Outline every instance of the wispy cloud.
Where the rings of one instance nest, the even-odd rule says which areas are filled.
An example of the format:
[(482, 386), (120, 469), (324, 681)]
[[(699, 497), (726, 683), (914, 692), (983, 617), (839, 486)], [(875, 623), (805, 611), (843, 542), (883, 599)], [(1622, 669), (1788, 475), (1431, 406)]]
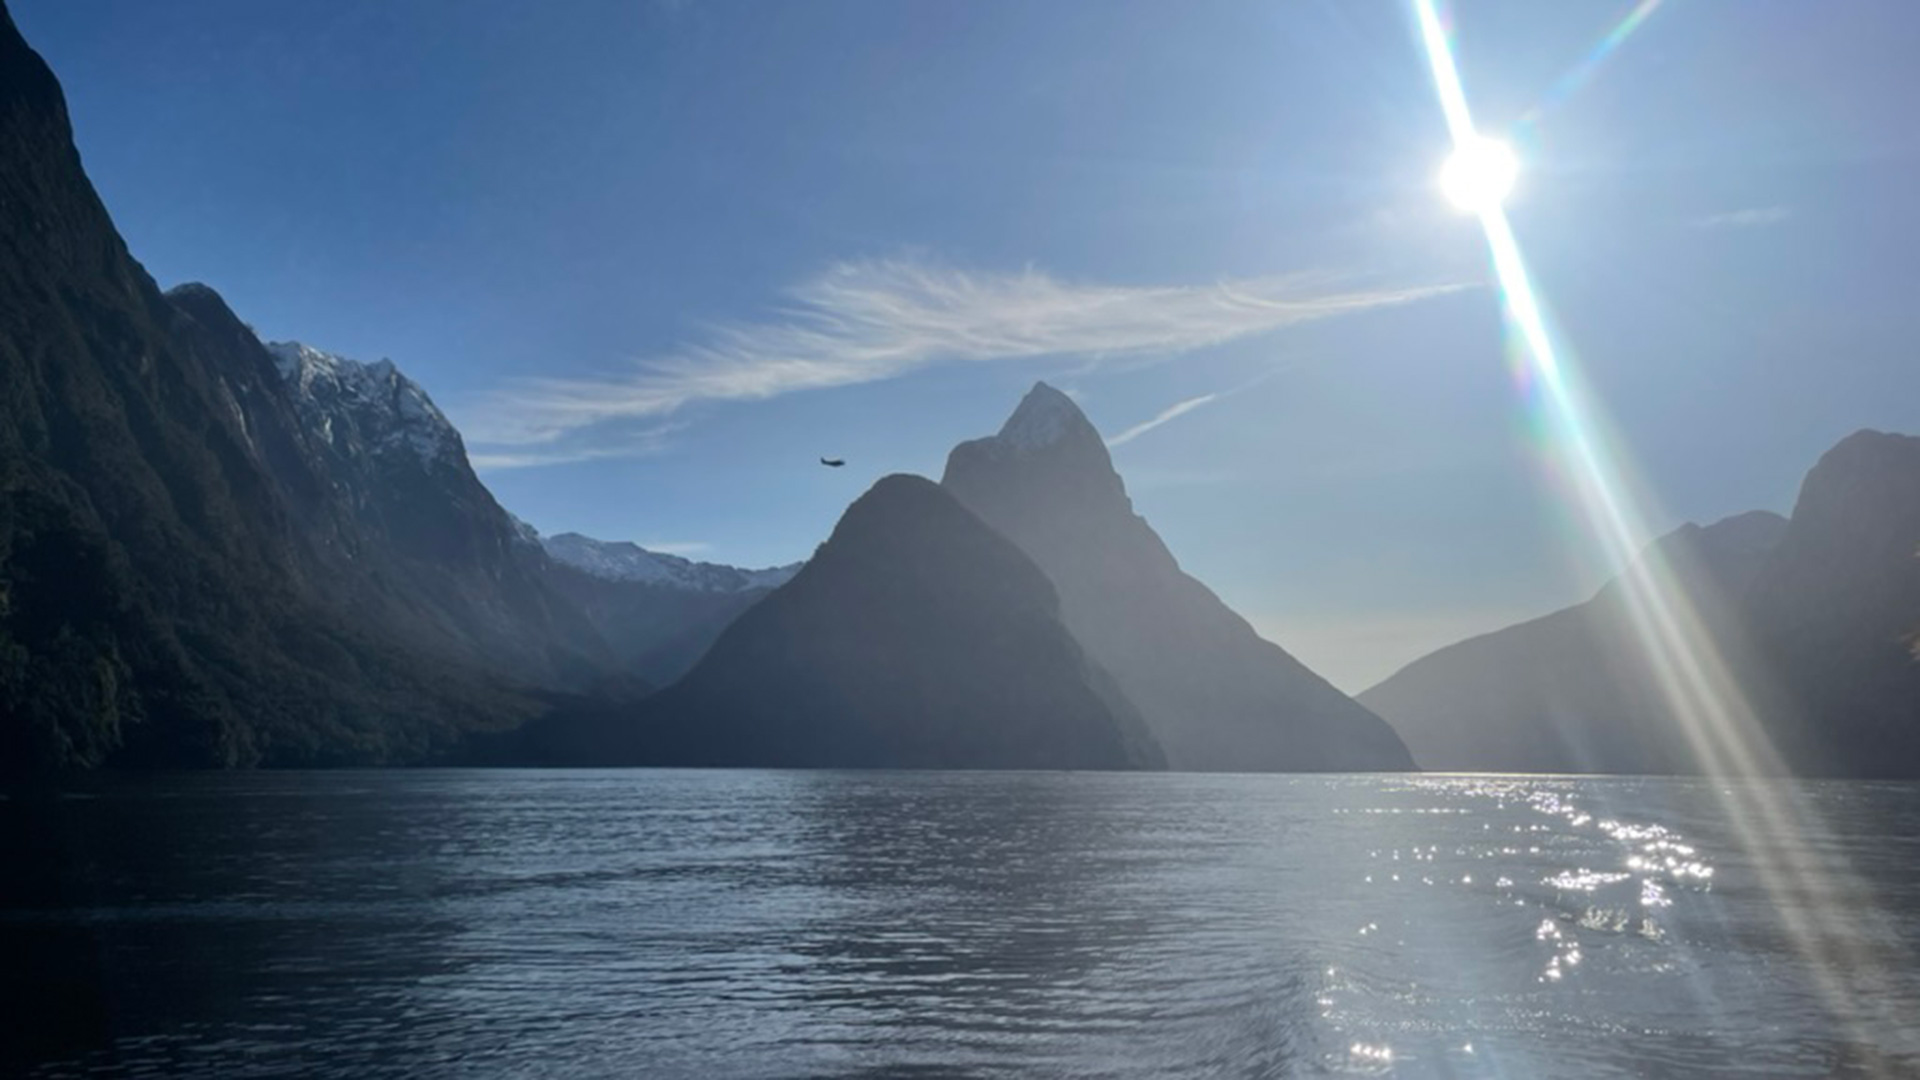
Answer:
[(1768, 227), (1785, 221), (1792, 216), (1791, 208), (1784, 206), (1769, 206), (1763, 207), (1747, 208), (1700, 217), (1691, 222), (1693, 227), (1699, 229), (1743, 229)]
[(1125, 430), (1105, 442), (1111, 448), (1120, 446), (1181, 416), (1218, 400), (1234, 396), (1258, 386), (1278, 374), (1280, 369), (1276, 367), (1248, 381), (1225, 390), (1212, 392), (1176, 402), (1148, 420)]
[[(469, 451), (469, 462), (476, 471), (482, 472), (548, 466), (603, 459), (642, 457), (662, 452), (671, 435), (685, 428), (685, 423), (667, 422), (618, 432), (599, 440), (582, 437), (589, 434), (584, 432), (569, 436), (566, 432), (545, 444), (510, 443)], [(469, 440), (478, 445), (480, 440)]]
[(1322, 275), (1293, 275), (1222, 281), (1203, 285), (1135, 286), (1066, 282), (1033, 268), (1017, 273), (977, 273), (898, 258), (840, 263), (789, 290), (786, 302), (762, 320), (717, 325), (675, 350), (594, 377), (519, 380), (463, 410), (472, 442), (490, 448), (479, 456), (497, 464), (540, 456), (501, 448), (550, 446), (585, 434), (665, 417), (695, 402), (767, 399), (781, 394), (883, 380), (938, 364), (1078, 356), (1095, 363), (1163, 357), (1307, 322), (1415, 301), (1467, 287), (1456, 283), (1379, 287), (1344, 286)]
[(1108, 447), (1121, 446), (1185, 414), (1210, 403), (1220, 397), (1220, 393), (1208, 393), (1181, 401), (1163, 410), (1150, 419), (1125, 430), (1107, 440)]

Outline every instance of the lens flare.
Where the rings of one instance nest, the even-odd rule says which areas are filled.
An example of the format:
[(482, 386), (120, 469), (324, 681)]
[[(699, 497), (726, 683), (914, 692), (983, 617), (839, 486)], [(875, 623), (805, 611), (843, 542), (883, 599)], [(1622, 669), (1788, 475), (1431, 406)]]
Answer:
[[(1510, 342), (1541, 411), (1541, 420), (1592, 536), (1617, 568), (1633, 627), (1671, 716), (1675, 717), (1702, 772), (1714, 776), (1785, 776), (1790, 772), (1769, 740), (1747, 695), (1688, 597), (1659, 560), (1640, 558), (1651, 538), (1619, 453), (1609, 447), (1602, 419), (1569, 356), (1557, 343), (1499, 198), (1479, 197), (1468, 207), (1482, 226), (1503, 304)], [(1904, 966), (1882, 915), (1873, 942), (1830, 932), (1822, 913), (1843, 904), (1856, 911), (1868, 891), (1845, 866), (1817, 862), (1810, 853), (1828, 846), (1811, 840), (1826, 830), (1791, 783), (1755, 784), (1735, 780), (1714, 786), (1760, 881), (1835, 1024), (1851, 1033), (1870, 1020), (1897, 1023), (1881, 1004), (1890, 973)], [(1483, 154), (1490, 141), (1473, 124), (1438, 0), (1413, 0), (1436, 92), (1457, 154)], [(1658, 4), (1642, 3), (1602, 46), (1600, 56), (1613, 50)]]
[(1542, 115), (1567, 100), (1579, 89), (1592, 79), (1603, 63), (1659, 9), (1665, 0), (1640, 0), (1637, 4), (1609, 31), (1581, 62), (1561, 76), (1552, 86), (1539, 104), (1522, 117), (1517, 126), (1528, 127), (1538, 122)]
[(1476, 214), (1500, 206), (1511, 191), (1519, 171), (1519, 163), (1511, 148), (1503, 141), (1477, 136), (1472, 141), (1459, 146), (1445, 164), (1438, 177), (1441, 189), (1455, 206), (1463, 212)]

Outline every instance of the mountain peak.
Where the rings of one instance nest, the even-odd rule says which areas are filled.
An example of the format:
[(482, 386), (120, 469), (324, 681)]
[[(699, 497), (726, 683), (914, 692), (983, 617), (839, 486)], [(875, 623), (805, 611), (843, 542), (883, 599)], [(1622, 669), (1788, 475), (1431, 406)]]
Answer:
[(1101, 435), (1068, 395), (1041, 381), (1032, 387), (997, 434), (961, 443), (950, 453), (941, 482), (968, 505), (989, 491), (1012, 487), (1025, 492), (1024, 498), (1039, 505), (1063, 501), (1090, 509), (1095, 506), (1131, 515), (1131, 504)]
[(1098, 441), (1099, 435), (1070, 396), (1042, 381), (1035, 383), (997, 434), (1001, 440), (1023, 450), (1036, 450), (1059, 443), (1074, 435), (1087, 435)]
[(427, 464), (457, 464), (465, 458), (461, 436), (419, 385), (404, 375), (388, 360), (367, 364), (292, 341), (265, 344), (301, 409), (316, 414), (314, 426), (328, 439), (338, 442), (351, 427), (379, 453), (402, 448)]
[(949, 456), (943, 484), (965, 508), (1020, 548), (1056, 586), (1062, 620), (1090, 657), (1111, 673), (1176, 768), (1203, 770), (1400, 770), (1412, 765), (1405, 748), (1387, 725), (1257, 633), (1203, 584), (1185, 573), (1154, 530), (1135, 512), (1102, 438), (1068, 396), (1040, 382), (1026, 396), (998, 435), (959, 444)]

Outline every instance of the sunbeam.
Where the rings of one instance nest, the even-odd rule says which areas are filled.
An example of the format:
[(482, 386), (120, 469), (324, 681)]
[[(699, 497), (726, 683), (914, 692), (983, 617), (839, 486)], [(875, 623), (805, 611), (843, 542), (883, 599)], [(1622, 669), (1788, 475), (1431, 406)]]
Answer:
[(1524, 128), (1536, 123), (1546, 112), (1564, 102), (1592, 78), (1602, 64), (1664, 4), (1665, 0), (1640, 0), (1601, 40), (1581, 61), (1556, 80), (1538, 104), (1524, 115), (1516, 126)]
[[(1581, 512), (1611, 564), (1619, 566), (1631, 621), (1665, 700), (1704, 773), (1716, 777), (1786, 776), (1789, 771), (1763, 730), (1751, 701), (1675, 577), (1654, 560), (1638, 558), (1651, 539), (1639, 501), (1626, 481), (1625, 454), (1608, 445), (1600, 416), (1567, 351), (1558, 345), (1500, 199), (1481, 199), (1472, 208), (1484, 231), (1514, 352), (1539, 389), (1545, 431), (1568, 465)], [(1823, 824), (1788, 783), (1761, 785), (1731, 780), (1715, 786), (1777, 914), (1817, 984), (1825, 1006), (1842, 1030), (1859, 1031), (1863, 1017), (1879, 1010), (1886, 973), (1899, 967), (1890, 933), (1876, 933), (1867, 942), (1832, 931), (1821, 915), (1841, 903), (1856, 905), (1865, 893), (1844, 866), (1816, 862), (1809, 839), (1823, 833)], [(1415, 0), (1420, 36), (1456, 153), (1490, 143), (1474, 126), (1438, 0)], [(1607, 38), (1584, 69), (1616, 46), (1659, 5), (1648, 0)]]

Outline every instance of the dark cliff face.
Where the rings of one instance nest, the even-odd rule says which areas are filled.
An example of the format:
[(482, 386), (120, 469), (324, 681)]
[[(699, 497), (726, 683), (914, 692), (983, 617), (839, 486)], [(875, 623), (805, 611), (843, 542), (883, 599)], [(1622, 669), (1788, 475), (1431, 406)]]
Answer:
[[(1681, 724), (1660, 694), (1658, 674), (1647, 658), (1622, 584), (1612, 581), (1586, 603), (1447, 647), (1420, 659), (1360, 696), (1360, 700), (1395, 724), (1423, 766), (1439, 770), (1548, 772), (1665, 773), (1693, 771), (1693, 756)], [(1720, 650), (1736, 663), (1748, 666), (1751, 649), (1740, 627), (1739, 604), (1787, 528), (1785, 518), (1757, 511), (1703, 527), (1689, 524), (1661, 538), (1643, 554), (1660, 579), (1682, 587)]]
[(1030, 392), (998, 435), (962, 444), (950, 454), (942, 486), (1034, 560), (1058, 588), (1065, 624), (1139, 709), (1174, 769), (1226, 771), (1391, 770), (1412, 767), (1408, 752), (1387, 724), (1265, 639), (1200, 582), (1183, 572), (1160, 538), (1134, 510), (1099, 434), (1068, 397), (1041, 383)]
[(683, 680), (649, 700), (635, 729), (647, 760), (687, 764), (822, 767), (1056, 768), (1118, 769), (1160, 766), (1162, 759), (1127, 702), (1063, 627), (1052, 585), (1032, 562), (927, 479), (900, 475), (884, 478), (849, 508), (829, 539), (798, 575), (740, 617)]
[(0, 762), (8, 771), (68, 767), (420, 760), (472, 728), (510, 723), (529, 707), (438, 660), (410, 654), (379, 621), (352, 613), (355, 602), (383, 594), (378, 581), (336, 572), (368, 546), (330, 483), (267, 354), (210, 290), (188, 289), (166, 298), (130, 256), (81, 169), (58, 83), (5, 17), (0, 20)]

